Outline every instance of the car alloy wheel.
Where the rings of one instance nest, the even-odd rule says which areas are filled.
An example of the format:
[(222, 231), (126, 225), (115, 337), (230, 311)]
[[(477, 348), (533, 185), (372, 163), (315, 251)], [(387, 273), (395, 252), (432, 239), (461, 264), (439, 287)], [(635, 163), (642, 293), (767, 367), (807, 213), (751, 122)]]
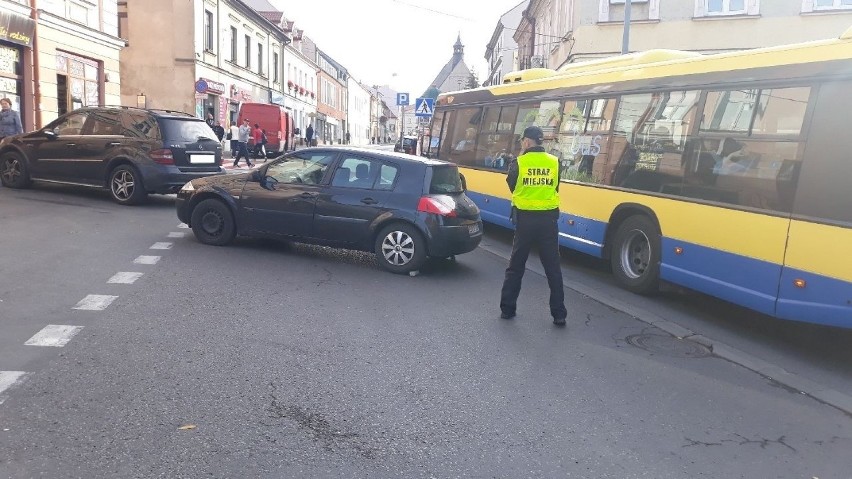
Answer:
[(7, 184), (17, 184), (23, 173), (21, 164), (19, 159), (15, 157), (9, 157), (3, 162), (2, 177)]
[(121, 201), (128, 201), (133, 195), (135, 187), (135, 179), (132, 172), (125, 169), (117, 171), (113, 177), (111, 185), (114, 196)]
[(415, 252), (415, 242), (406, 232), (400, 231), (392, 231), (384, 237), (381, 247), (382, 254), (387, 262), (394, 266), (404, 266), (410, 262), (414, 258)]

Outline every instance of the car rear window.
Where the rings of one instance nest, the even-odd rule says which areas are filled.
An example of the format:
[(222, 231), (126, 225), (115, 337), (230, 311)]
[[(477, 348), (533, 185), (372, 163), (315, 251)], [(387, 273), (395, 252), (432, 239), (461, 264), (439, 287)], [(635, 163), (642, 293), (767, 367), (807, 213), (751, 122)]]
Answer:
[(194, 119), (185, 119), (165, 118), (160, 120), (165, 140), (171, 142), (195, 142), (202, 138), (209, 139), (219, 142), (217, 138), (210, 127), (205, 122)]
[(458, 168), (454, 166), (441, 166), (432, 168), (433, 173), (430, 188), (430, 194), (446, 194), (459, 193), (463, 192), (463, 188)]

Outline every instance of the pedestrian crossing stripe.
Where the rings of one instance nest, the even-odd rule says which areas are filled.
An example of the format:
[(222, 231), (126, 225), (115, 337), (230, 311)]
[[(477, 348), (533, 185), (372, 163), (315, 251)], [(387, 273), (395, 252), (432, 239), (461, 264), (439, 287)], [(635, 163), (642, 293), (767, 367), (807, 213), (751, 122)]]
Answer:
[(416, 101), (415, 111), (415, 115), (419, 117), (429, 117), (433, 115), (433, 105), (434, 99), (430, 98), (417, 98)]

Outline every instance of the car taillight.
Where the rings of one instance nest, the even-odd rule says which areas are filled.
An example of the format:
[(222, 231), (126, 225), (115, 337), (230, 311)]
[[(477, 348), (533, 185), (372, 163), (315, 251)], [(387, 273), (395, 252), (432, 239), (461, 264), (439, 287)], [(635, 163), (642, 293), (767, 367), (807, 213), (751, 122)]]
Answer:
[(172, 151), (169, 149), (160, 149), (149, 152), (149, 157), (156, 163), (164, 165), (174, 165), (174, 159)]
[(421, 212), (436, 214), (448, 217), (456, 217), (456, 203), (452, 197), (443, 195), (434, 195), (430, 196), (424, 196), (420, 198), (417, 210)]

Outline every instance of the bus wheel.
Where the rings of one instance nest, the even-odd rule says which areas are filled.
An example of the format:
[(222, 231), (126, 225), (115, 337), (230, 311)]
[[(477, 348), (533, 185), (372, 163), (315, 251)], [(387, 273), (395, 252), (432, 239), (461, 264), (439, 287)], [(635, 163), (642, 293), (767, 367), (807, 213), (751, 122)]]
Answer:
[(654, 222), (645, 215), (637, 215), (628, 218), (620, 224), (613, 238), (610, 259), (613, 273), (620, 284), (631, 292), (642, 294), (649, 294), (657, 291), (659, 287), (659, 274), (661, 242), (660, 234)]

